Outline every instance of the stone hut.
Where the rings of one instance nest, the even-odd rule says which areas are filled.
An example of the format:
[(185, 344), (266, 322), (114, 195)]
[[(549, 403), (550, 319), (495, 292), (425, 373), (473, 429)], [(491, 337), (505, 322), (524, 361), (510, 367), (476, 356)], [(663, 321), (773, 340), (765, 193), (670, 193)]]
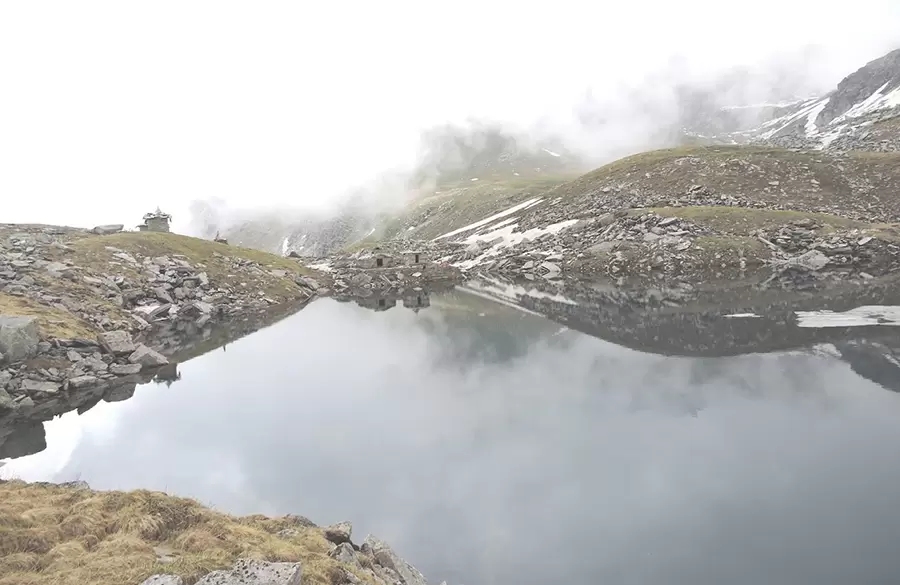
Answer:
[(418, 312), (419, 309), (430, 307), (430, 294), (426, 291), (420, 290), (418, 291), (411, 291), (404, 295), (403, 302), (404, 307)]
[(397, 299), (391, 297), (374, 295), (374, 296), (363, 299), (359, 299), (356, 301), (358, 305), (375, 311), (385, 311), (395, 307), (397, 303)]
[(158, 206), (156, 211), (148, 213), (143, 216), (144, 223), (138, 226), (139, 231), (163, 232), (166, 233), (170, 232), (169, 224), (171, 220), (171, 215), (162, 212)]
[(430, 261), (426, 252), (418, 250), (409, 250), (402, 253), (403, 264), (412, 266), (417, 265), (424, 265)]
[(362, 268), (385, 268), (397, 266), (397, 261), (393, 256), (378, 249), (377, 249), (371, 254), (363, 257), (359, 259), (359, 266)]

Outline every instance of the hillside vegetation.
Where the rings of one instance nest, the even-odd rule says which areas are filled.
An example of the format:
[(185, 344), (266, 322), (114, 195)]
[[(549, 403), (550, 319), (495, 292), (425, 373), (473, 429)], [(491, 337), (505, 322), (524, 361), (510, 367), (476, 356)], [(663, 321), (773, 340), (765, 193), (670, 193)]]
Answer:
[(210, 571), (227, 568), (238, 558), (274, 561), (303, 561), (303, 583), (326, 585), (343, 581), (348, 570), (365, 582), (371, 582), (364, 572), (342, 564), (326, 555), (331, 548), (320, 529), (301, 517), (268, 518), (261, 516), (234, 517), (211, 510), (192, 500), (144, 490), (99, 492), (60, 485), (26, 483), (19, 481), (0, 482), (0, 585), (136, 585), (155, 573), (178, 574), (189, 585)]

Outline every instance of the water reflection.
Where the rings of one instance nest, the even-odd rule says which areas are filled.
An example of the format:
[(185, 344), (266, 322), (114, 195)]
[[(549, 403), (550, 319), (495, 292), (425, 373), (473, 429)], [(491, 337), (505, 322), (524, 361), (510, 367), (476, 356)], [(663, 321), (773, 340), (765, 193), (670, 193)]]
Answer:
[(897, 378), (855, 354), (888, 356), (889, 337), (822, 340), (787, 352), (675, 357), (616, 345), (536, 314), (537, 304), (501, 303), (462, 290), (430, 296), (429, 310), (373, 310), (356, 303), (317, 301), (297, 315), (179, 366), (174, 385), (141, 385), (129, 401), (100, 404), (83, 416), (68, 415), (48, 425), (48, 449), (36, 456), (13, 460), (0, 472), (34, 479), (62, 481), (80, 477), (99, 489), (162, 488), (237, 513), (303, 514), (322, 524), (352, 518), (358, 533), (377, 532), (434, 579), (466, 584), (586, 582), (639, 583), (889, 583), (900, 573), (900, 561), (892, 551), (900, 533), (900, 509), (894, 503), (900, 472), (900, 396), (871, 381)]

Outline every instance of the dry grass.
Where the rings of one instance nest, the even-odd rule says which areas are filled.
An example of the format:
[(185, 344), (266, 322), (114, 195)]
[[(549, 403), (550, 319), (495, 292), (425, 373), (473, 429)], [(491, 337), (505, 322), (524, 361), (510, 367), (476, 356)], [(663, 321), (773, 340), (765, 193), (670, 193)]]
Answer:
[(58, 338), (91, 337), (95, 334), (93, 327), (70, 312), (43, 305), (30, 299), (0, 293), (0, 314), (16, 316), (37, 316), (40, 333), (43, 338), (54, 337)]
[[(155, 572), (181, 575), (189, 585), (210, 571), (230, 567), (237, 558), (303, 562), (304, 584), (330, 584), (343, 573), (341, 565), (326, 555), (330, 547), (319, 528), (308, 528), (292, 518), (234, 517), (213, 511), (192, 500), (141, 490), (130, 492), (98, 492), (51, 485), (28, 484), (18, 481), (0, 482), (0, 585), (136, 585)], [(164, 551), (176, 560), (166, 563), (159, 562), (155, 548)], [(287, 528), (296, 529), (296, 534), (288, 538), (279, 537), (276, 533)], [(353, 571), (365, 582), (365, 572)]]

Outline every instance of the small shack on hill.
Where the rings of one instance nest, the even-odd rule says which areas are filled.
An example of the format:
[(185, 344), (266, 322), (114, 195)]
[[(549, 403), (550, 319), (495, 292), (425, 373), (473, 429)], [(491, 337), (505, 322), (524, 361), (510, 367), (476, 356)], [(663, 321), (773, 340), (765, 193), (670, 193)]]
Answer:
[(138, 226), (139, 231), (162, 232), (166, 233), (170, 232), (170, 228), (169, 224), (172, 218), (171, 215), (162, 212), (158, 206), (157, 209), (153, 212), (148, 213), (143, 216), (143, 223)]

